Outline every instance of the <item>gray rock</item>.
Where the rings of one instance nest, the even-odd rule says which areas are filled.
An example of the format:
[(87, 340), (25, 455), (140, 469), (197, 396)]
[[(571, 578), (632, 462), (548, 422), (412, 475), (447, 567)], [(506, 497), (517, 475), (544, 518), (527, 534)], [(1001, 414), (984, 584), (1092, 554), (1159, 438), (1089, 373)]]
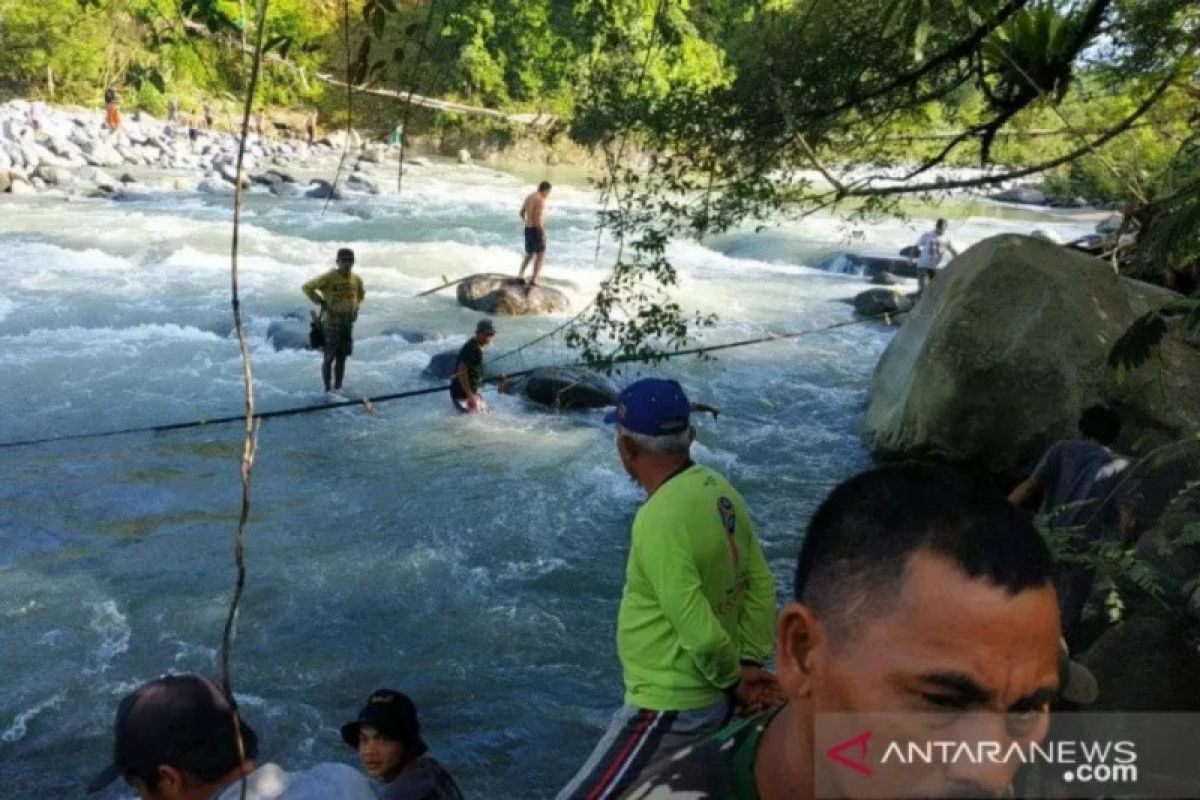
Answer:
[(430, 162), (426, 159), (422, 158), (412, 158), (410, 159), (405, 159), (405, 164), (417, 167), (426, 168), (430, 166)]
[(310, 188), (305, 192), (305, 196), (312, 199), (327, 199), (340, 200), (344, 198), (342, 192), (327, 181), (323, 179), (316, 179), (310, 182)]
[[(223, 162), (217, 165), (217, 172), (223, 179), (231, 184), (236, 185), (238, 181), (237, 171), (235, 165)], [(243, 190), (250, 187), (250, 180), (243, 175), (241, 181)]]
[(381, 194), (380, 186), (365, 175), (361, 173), (352, 173), (347, 180), (347, 186), (352, 189), (374, 195)]
[(1046, 205), (1047, 197), (1044, 192), (1026, 185), (1020, 185), (992, 195), (992, 199), (1003, 202), (1034, 205)]
[(910, 311), (914, 305), (913, 298), (897, 290), (889, 288), (879, 288), (864, 291), (854, 298), (854, 307), (857, 314), (871, 317)]
[(915, 278), (917, 274), (915, 263), (907, 258), (871, 255), (849, 252), (840, 252), (831, 254), (814, 262), (813, 268), (839, 273), (869, 277), (885, 272), (904, 277)]
[[(422, 372), (424, 376), (439, 380), (448, 380), (454, 375), (456, 368), (458, 355), (461, 347), (456, 348), (435, 354)], [(485, 354), (484, 373), (486, 378), (493, 378), (501, 374), (488, 363), (486, 352)]]
[(1061, 238), (1054, 233), (1041, 229), (1036, 229), (1029, 235), (1032, 237), (1041, 239), (1056, 244), (1062, 244)]
[(13, 195), (32, 195), (37, 193), (35, 187), (25, 180), (13, 180), (8, 191)]
[(120, 185), (119, 181), (113, 178), (110, 174), (99, 168), (94, 166), (86, 166), (76, 171), (76, 178), (80, 181), (90, 183), (99, 188), (108, 191), (113, 191)]
[(465, 148), (461, 148), (457, 153), (457, 158), (459, 163), (465, 165), (471, 163), (472, 160), (472, 156), (469, 150)]
[(45, 181), (39, 177), (35, 176), (31, 178), (30, 182), (33, 188), (38, 191), (43, 191), (48, 187)]
[(132, 185), (138, 183), (137, 179), (128, 173), (123, 173), (119, 179), (120, 183), (127, 185)]
[(871, 283), (880, 286), (895, 286), (901, 284), (901, 279), (889, 272), (879, 272), (871, 276)]
[(223, 195), (231, 195), (236, 191), (233, 185), (221, 179), (213, 178), (206, 178), (197, 185), (197, 191), (208, 194)]
[(1003, 234), (973, 245), (939, 275), (889, 345), (874, 372), (864, 434), (868, 447), (880, 456), (937, 456), (953, 461), (972, 462), (1007, 475), (1027, 470), (1055, 440), (1074, 437), (1081, 410), (1100, 400), (1121, 409), (1125, 424), (1119, 450), (1136, 454), (1180, 437), (1200, 416), (1200, 361), (1175, 332), (1167, 334), (1153, 364), (1119, 377), (1105, 362), (1113, 343), (1139, 315), (1176, 297), (1169, 292), (1117, 277), (1107, 262), (1030, 237)]
[(620, 389), (606, 377), (586, 369), (562, 367), (537, 368), (530, 374), (507, 384), (503, 390), (511, 394), (518, 394), (533, 402), (552, 408), (565, 410), (602, 408), (615, 405)]
[(309, 337), (310, 323), (302, 319), (289, 318), (272, 321), (268, 326), (267, 337), (276, 351), (288, 349), (298, 350), (309, 349)]
[(278, 197), (285, 198), (297, 197), (301, 195), (301, 190), (296, 184), (279, 182), (270, 184), (269, 189), (270, 193)]
[(59, 185), (61, 181), (61, 175), (57, 167), (47, 164), (42, 164), (33, 172), (33, 177), (37, 178), (43, 181), (46, 185), (53, 186)]
[(1096, 225), (1095, 229), (1098, 234), (1111, 236), (1117, 234), (1121, 228), (1123, 221), (1123, 215), (1119, 214), (1112, 214), (1102, 220)]
[(527, 287), (521, 279), (502, 274), (478, 274), (469, 277), (457, 285), (457, 299), (460, 304), (478, 311), (502, 315), (524, 315), (565, 312), (571, 308), (567, 297), (559, 290), (544, 286)]

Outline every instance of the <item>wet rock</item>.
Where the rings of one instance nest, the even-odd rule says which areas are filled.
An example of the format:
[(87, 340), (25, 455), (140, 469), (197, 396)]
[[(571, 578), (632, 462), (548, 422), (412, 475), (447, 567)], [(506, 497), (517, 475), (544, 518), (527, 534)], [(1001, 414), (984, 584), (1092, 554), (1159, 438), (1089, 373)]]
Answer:
[(878, 316), (910, 311), (915, 303), (914, 296), (907, 295), (898, 290), (887, 288), (865, 290), (854, 298), (854, 307), (857, 314), (864, 316)]
[(347, 180), (347, 185), (350, 189), (374, 195), (381, 194), (380, 186), (365, 175), (361, 173), (352, 173)]
[(1121, 228), (1123, 221), (1123, 215), (1119, 214), (1112, 214), (1102, 220), (1096, 225), (1095, 229), (1098, 234), (1109, 236), (1116, 235)]
[(1047, 201), (1047, 195), (1042, 191), (1027, 185), (1020, 185), (992, 195), (991, 199), (1003, 202), (1032, 205), (1045, 205)]
[(278, 197), (284, 198), (299, 197), (302, 193), (300, 188), (296, 185), (292, 183), (277, 182), (269, 185), (269, 189), (270, 193)]
[(905, 257), (896, 257), (873, 255), (849, 252), (842, 252), (829, 255), (817, 261), (813, 266), (817, 269), (851, 275), (861, 275), (868, 278), (883, 272), (888, 272), (894, 275), (912, 278), (917, 277), (916, 263)]
[(113, 191), (120, 185), (119, 181), (114, 178), (108, 173), (97, 167), (91, 166), (87, 166), (80, 169), (76, 172), (76, 176), (77, 180), (94, 186), (105, 191)]
[(339, 200), (343, 199), (343, 195), (340, 190), (336, 188), (326, 180), (322, 179), (315, 179), (310, 182), (310, 187), (305, 193), (306, 197), (312, 199), (328, 199)]
[(602, 408), (615, 405), (620, 390), (613, 382), (601, 375), (585, 369), (564, 367), (537, 368), (530, 374), (507, 384), (503, 390), (510, 394), (518, 394), (531, 401), (550, 408), (566, 410)]
[(901, 279), (895, 275), (889, 272), (880, 272), (871, 276), (871, 283), (876, 285), (885, 286), (895, 286), (901, 284)]
[(457, 299), (460, 304), (478, 311), (502, 315), (525, 315), (566, 312), (571, 308), (567, 297), (559, 290), (545, 286), (528, 287), (523, 280), (508, 275), (492, 274), (478, 274), (469, 277), (457, 285)]
[(309, 349), (309, 339), (310, 323), (302, 319), (296, 318), (285, 318), (273, 321), (268, 325), (267, 337), (276, 351), (285, 350), (302, 350)]

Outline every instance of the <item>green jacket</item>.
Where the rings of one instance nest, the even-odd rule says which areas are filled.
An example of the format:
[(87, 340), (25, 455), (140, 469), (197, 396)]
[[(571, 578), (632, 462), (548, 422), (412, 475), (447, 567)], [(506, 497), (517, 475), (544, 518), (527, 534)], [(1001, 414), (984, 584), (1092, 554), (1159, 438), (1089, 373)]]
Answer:
[(634, 521), (625, 587), (618, 616), (617, 644), (626, 686), (626, 703), (651, 710), (689, 710), (716, 703), (739, 680), (741, 659), (764, 663), (773, 652), (776, 616), (774, 584), (744, 500), (725, 478), (707, 467), (693, 465), (661, 486), (640, 509)]

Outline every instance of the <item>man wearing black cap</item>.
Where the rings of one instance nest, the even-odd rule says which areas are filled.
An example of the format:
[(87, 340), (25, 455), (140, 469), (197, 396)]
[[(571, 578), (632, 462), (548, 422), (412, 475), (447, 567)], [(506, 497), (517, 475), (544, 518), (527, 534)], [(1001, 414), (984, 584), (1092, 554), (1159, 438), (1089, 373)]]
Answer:
[(459, 353), (450, 389), (451, 399), (457, 409), (465, 413), (487, 412), (487, 407), (479, 393), (484, 374), (483, 365), (483, 348), (489, 345), (496, 335), (495, 327), (489, 319), (482, 319), (477, 325), (475, 335), (465, 343)]
[(322, 764), (306, 771), (288, 773), (272, 763), (255, 766), (258, 749), (257, 737), (244, 719), (239, 719), (240, 739), (235, 733), (232, 708), (220, 690), (211, 681), (192, 675), (170, 675), (144, 684), (121, 701), (116, 718), (113, 763), (88, 784), (88, 794), (99, 791), (121, 777), (145, 800), (236, 800), (242, 796), (243, 777), (248, 800), (374, 800), (370, 783), (352, 768), (339, 764)]
[(322, 375), (326, 392), (341, 391), (344, 377), (346, 359), (353, 353), (353, 327), (358, 315), (358, 310), (365, 297), (364, 285), (360, 276), (350, 274), (355, 261), (354, 252), (348, 248), (340, 248), (337, 253), (336, 268), (304, 284), (302, 288), (305, 295), (321, 309), (321, 319), (324, 336), (324, 357), (322, 365)]
[(694, 432), (690, 424), (691, 405), (678, 382), (645, 378), (624, 389), (607, 421), (618, 424), (617, 449), (625, 470), (649, 495), (634, 520), (625, 586), (617, 620), (617, 644), (625, 685), (625, 705), (615, 714), (604, 737), (559, 798), (616, 798), (653, 762), (720, 729), (736, 711), (750, 714), (779, 699), (774, 677), (763, 668), (774, 647), (775, 587), (745, 502), (722, 475), (689, 459)]
[(381, 688), (373, 693), (354, 721), (341, 727), (342, 740), (358, 751), (365, 770), (371, 777), (380, 782), (377, 793), (380, 800), (461, 800), (462, 795), (450, 774), (434, 759), (426, 755), (428, 749), (421, 737), (416, 707), (406, 694)]

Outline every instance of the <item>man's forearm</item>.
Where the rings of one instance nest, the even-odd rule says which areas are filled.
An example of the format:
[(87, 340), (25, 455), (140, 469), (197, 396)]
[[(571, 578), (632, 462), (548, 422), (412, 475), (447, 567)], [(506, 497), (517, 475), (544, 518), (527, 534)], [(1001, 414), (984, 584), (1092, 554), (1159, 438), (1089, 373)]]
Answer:
[(465, 371), (460, 369), (455, 376), (468, 398), (474, 397), (476, 393), (472, 389)]

